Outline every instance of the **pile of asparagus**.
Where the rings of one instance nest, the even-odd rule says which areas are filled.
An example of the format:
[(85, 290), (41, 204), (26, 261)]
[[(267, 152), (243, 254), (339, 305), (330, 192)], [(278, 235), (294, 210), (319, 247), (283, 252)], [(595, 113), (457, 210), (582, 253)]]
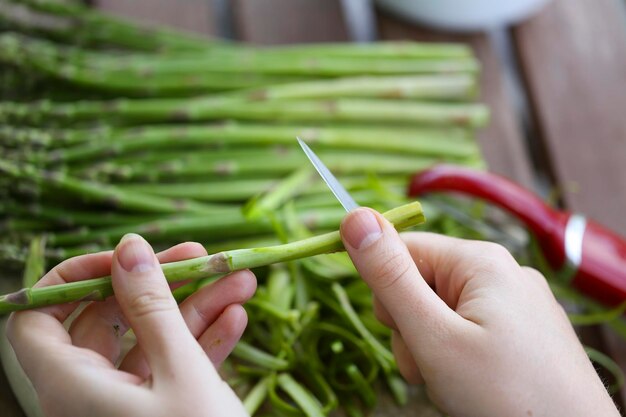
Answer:
[[(45, 239), (48, 265), (79, 254), (112, 248), (126, 232), (139, 233), (159, 248), (192, 239), (204, 243), (210, 253), (290, 242), (336, 229), (345, 213), (318, 178), (294, 140), (298, 135), (309, 144), (361, 204), (384, 210), (407, 202), (403, 194), (410, 174), (440, 161), (472, 166), (482, 166), (474, 131), (487, 123), (488, 110), (475, 102), (479, 66), (468, 47), (450, 44), (386, 43), (367, 45), (334, 44), (262, 48), (205, 39), (160, 28), (146, 28), (72, 3), (43, 0), (8, 1), (0, 11), (0, 65), (5, 75), (0, 78), (0, 259), (3, 265), (22, 265), (32, 238)], [(259, 290), (247, 306), (251, 324), (229, 363), (237, 387), (250, 413), (321, 416), (339, 407), (355, 417), (376, 404), (375, 388), (387, 386), (401, 405), (407, 396), (389, 349), (389, 331), (374, 319), (370, 295), (344, 253), (289, 261), (258, 269)], [(467, 225), (452, 224), (433, 207), (426, 206), (430, 229), (468, 235)], [(179, 301), (215, 277), (192, 282), (174, 292)], [(312, 255), (304, 250), (296, 258)]]

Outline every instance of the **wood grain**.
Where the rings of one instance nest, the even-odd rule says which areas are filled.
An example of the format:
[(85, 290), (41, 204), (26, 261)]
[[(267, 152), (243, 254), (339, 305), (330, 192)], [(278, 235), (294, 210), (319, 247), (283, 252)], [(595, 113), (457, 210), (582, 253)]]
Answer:
[(232, 0), (234, 13), (235, 31), (238, 39), (259, 44), (307, 43), (314, 42), (345, 41), (349, 38), (339, 0)]
[(626, 208), (626, 64), (626, 22), (620, 0), (555, 0), (544, 12), (517, 28), (514, 32), (521, 64), (538, 121), (567, 208), (582, 212), (626, 236), (626, 221), (623, 213)]
[[(566, 207), (571, 210), (583, 213), (626, 236), (626, 221), (623, 214), (626, 207), (626, 97), (626, 23), (623, 4), (618, 0), (555, 0), (543, 12), (514, 30), (514, 37), (527, 87), (545, 149), (549, 152), (548, 158)], [(626, 370), (626, 343), (607, 328), (602, 328), (605, 351), (620, 365), (621, 369)], [(626, 403), (626, 387), (617, 400)]]
[(522, 131), (515, 109), (504, 83), (504, 68), (489, 38), (484, 34), (480, 34), (464, 36), (436, 32), (408, 24), (390, 15), (381, 13), (379, 17), (379, 31), (381, 38), (389, 40), (416, 40), (420, 41), (461, 42), (471, 45), (474, 49), (482, 65), (480, 84), (481, 96), (479, 100), (489, 106), (492, 111), (491, 121), (488, 127), (480, 131), (478, 136), (483, 154), (488, 166), (491, 171), (507, 177), (530, 189), (534, 188), (533, 174)]
[(212, 0), (185, 0), (181, 1), (161, 0), (144, 0), (138, 1), (116, 0), (96, 0), (94, 3), (98, 8), (115, 14), (136, 20), (151, 23), (155, 23), (167, 25), (190, 31), (208, 34), (212, 34), (216, 33), (216, 25), (212, 13)]

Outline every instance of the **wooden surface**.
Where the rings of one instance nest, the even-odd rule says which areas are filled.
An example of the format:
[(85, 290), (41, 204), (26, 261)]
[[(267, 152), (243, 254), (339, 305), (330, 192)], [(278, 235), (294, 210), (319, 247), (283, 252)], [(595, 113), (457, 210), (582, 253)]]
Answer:
[(301, 42), (314, 42), (347, 41), (348, 37), (346, 27), (341, 10), (340, 3), (336, 0), (233, 0), (234, 32), (238, 39), (259, 44), (277, 44)]
[[(480, 132), (480, 143), (490, 169), (533, 189), (534, 179), (527, 145), (534, 139), (546, 153), (536, 160), (542, 170), (549, 172), (559, 190), (565, 207), (582, 212), (626, 235), (626, 222), (622, 213), (626, 207), (626, 27), (623, 0), (554, 0), (552, 4), (535, 17), (511, 30), (513, 37), (513, 53), (519, 57), (519, 70), (523, 77), (523, 94), (527, 97), (538, 138), (530, 138), (522, 128), (521, 109), (514, 105), (510, 90), (505, 87), (505, 75), (510, 68), (504, 65), (489, 36), (481, 34), (463, 36), (444, 34), (418, 28), (386, 14), (378, 13), (379, 34), (382, 39), (405, 39), (466, 42), (474, 48), (483, 66), (481, 78), (482, 101), (491, 106), (493, 116), (490, 126)], [(349, 32), (345, 25), (339, 0), (230, 0), (232, 21), (227, 22), (235, 38), (253, 43), (270, 44), (297, 42), (346, 41)], [(222, 22), (216, 22), (216, 5), (221, 0), (186, 0), (177, 2), (165, 0), (97, 0), (97, 4), (103, 9), (134, 18), (168, 24), (201, 33), (216, 34)], [(626, 344), (605, 333), (602, 340), (595, 340), (626, 369)], [(0, 416), (21, 417), (22, 413), (17, 410), (0, 378)], [(432, 410), (423, 415), (434, 415)]]
[(623, 0), (555, 0), (543, 13), (516, 28), (514, 33), (521, 66), (538, 123), (565, 205), (569, 208), (581, 212), (614, 229), (626, 237), (626, 218), (623, 213), (626, 206), (626, 24)]
[[(566, 208), (586, 215), (626, 236), (626, 129), (626, 20), (623, 0), (556, 0), (540, 14), (513, 30), (520, 64), (539, 130), (552, 172)], [(609, 329), (603, 329), (600, 335), (606, 352), (626, 371), (626, 343)], [(620, 401), (626, 404), (626, 388), (622, 388)]]
[(494, 172), (512, 179), (529, 188), (533, 189), (533, 176), (530, 163), (521, 129), (512, 100), (504, 84), (504, 67), (493, 46), (489, 37), (484, 34), (478, 34), (466, 36), (439, 33), (424, 29), (404, 22), (392, 16), (380, 12), (379, 17), (379, 33), (381, 38), (387, 40), (407, 40), (453, 42), (465, 42), (472, 46), (482, 65), (480, 85), (481, 95), (480, 100), (489, 106), (492, 112), (490, 125), (479, 132), (479, 139), (482, 151), (490, 170)]
[(215, 6), (212, 0), (185, 0), (181, 1), (161, 0), (143, 0), (139, 1), (109, 0), (96, 0), (94, 3), (102, 10), (132, 19), (145, 22), (163, 24), (176, 27), (190, 31), (207, 34), (212, 34), (216, 33), (216, 22), (213, 16)]

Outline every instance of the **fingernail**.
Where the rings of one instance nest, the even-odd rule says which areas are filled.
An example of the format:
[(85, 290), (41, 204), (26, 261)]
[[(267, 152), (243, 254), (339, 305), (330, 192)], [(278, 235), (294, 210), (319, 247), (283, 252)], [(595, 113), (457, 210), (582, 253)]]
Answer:
[(118, 246), (117, 253), (118, 261), (121, 267), (128, 272), (144, 272), (155, 268), (155, 264), (154, 253), (152, 249), (144, 239), (137, 234), (129, 233), (122, 238)]
[(369, 246), (378, 240), (382, 235), (382, 230), (375, 215), (370, 210), (364, 209), (359, 209), (348, 215), (341, 228), (343, 236), (349, 245), (356, 249), (363, 249)]

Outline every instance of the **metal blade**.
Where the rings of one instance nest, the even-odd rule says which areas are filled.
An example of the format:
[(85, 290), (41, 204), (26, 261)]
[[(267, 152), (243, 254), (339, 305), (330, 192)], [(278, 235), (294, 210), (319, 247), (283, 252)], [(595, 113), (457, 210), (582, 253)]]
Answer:
[(308, 146), (304, 141), (297, 137), (298, 142), (309, 159), (317, 171), (335, 196), (347, 212), (349, 212), (359, 207), (359, 206), (331, 172), (317, 156)]

